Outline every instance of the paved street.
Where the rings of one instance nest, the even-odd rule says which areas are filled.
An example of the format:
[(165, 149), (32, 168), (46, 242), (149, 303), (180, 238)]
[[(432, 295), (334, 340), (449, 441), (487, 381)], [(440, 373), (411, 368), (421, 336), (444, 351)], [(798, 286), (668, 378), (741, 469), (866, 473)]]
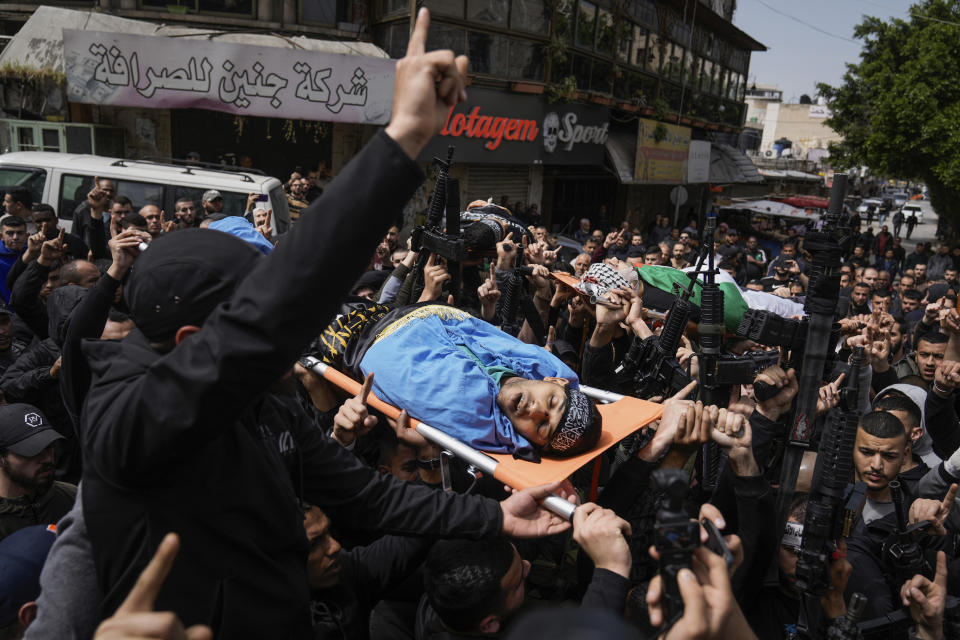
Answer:
[[(904, 225), (901, 231), (901, 235), (903, 242), (903, 246), (907, 249), (908, 253), (913, 250), (916, 243), (920, 241), (936, 243), (936, 231), (938, 218), (931, 205), (929, 200), (915, 201), (923, 208), (923, 223), (917, 226), (914, 231), (909, 240), (906, 239), (906, 225)], [(878, 232), (881, 226), (875, 219), (872, 225), (874, 232)], [(890, 232), (893, 233), (893, 225), (889, 217), (885, 224), (887, 225)]]

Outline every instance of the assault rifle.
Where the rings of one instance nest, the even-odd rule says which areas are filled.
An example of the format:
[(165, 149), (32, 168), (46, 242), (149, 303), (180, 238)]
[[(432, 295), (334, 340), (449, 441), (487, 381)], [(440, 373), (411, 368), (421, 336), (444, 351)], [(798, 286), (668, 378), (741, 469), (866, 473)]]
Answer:
[(829, 208), (823, 217), (821, 230), (808, 232), (806, 236), (805, 247), (813, 256), (810, 272), (809, 290), (805, 300), (805, 309), (809, 319), (802, 367), (798, 371), (798, 390), (793, 421), (781, 468), (780, 485), (776, 505), (776, 531), (782, 531), (787, 520), (789, 509), (795, 493), (797, 479), (803, 454), (810, 446), (820, 386), (833, 345), (832, 341), (835, 311), (839, 300), (840, 269), (843, 250), (841, 245), (848, 230), (840, 228), (839, 219), (843, 209), (847, 175), (839, 174), (834, 177)]
[(677, 351), (692, 310), (692, 284), (686, 288), (675, 282), (676, 297), (664, 323), (660, 334), (643, 339), (635, 337), (623, 361), (615, 371), (625, 384), (632, 385), (634, 396), (641, 398), (648, 398), (656, 396), (668, 397), (679, 391), (690, 382), (690, 377), (679, 364), (676, 358)]
[(892, 480), (889, 484), (890, 495), (894, 506), (897, 527), (882, 544), (882, 555), (884, 563), (892, 570), (889, 578), (890, 586), (897, 592), (904, 583), (915, 575), (921, 574), (931, 579), (934, 577), (934, 569), (924, 556), (922, 547), (917, 543), (917, 537), (930, 528), (931, 522), (925, 521), (908, 525), (907, 513), (900, 481)]
[(432, 159), (438, 168), (435, 184), (430, 203), (426, 224), (416, 227), (411, 234), (411, 249), (419, 253), (414, 275), (413, 298), (418, 298), (424, 286), (423, 271), (431, 254), (447, 259), (447, 269), (451, 276), (450, 291), (459, 299), (461, 278), (460, 264), (467, 255), (466, 245), (460, 229), (460, 206), (458, 181), (449, 178), (449, 170), (453, 163), (454, 147), (449, 145), (446, 160), (438, 158)]
[(524, 290), (524, 277), (533, 274), (533, 268), (528, 266), (513, 267), (503, 288), (503, 293), (497, 307), (497, 320), (503, 331), (514, 336), (518, 335), (522, 327), (523, 321), (527, 321), (538, 343), (543, 345), (545, 333), (542, 319), (531, 297)]
[(845, 508), (847, 489), (853, 477), (853, 450), (860, 414), (860, 371), (865, 362), (865, 349), (858, 346), (854, 350), (845, 387), (841, 390), (838, 410), (831, 413), (822, 433), (807, 506), (800, 552), (797, 560), (796, 583), (801, 599), (797, 629), (802, 638), (821, 638), (822, 634), (820, 627), (821, 597), (831, 586), (829, 563), (838, 546), (838, 541), (850, 534), (855, 518)]

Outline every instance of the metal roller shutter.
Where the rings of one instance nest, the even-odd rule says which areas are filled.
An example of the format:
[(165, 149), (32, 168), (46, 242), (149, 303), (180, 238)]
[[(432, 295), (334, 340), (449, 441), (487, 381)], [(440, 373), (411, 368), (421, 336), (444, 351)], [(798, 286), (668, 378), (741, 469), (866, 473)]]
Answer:
[(520, 201), (526, 204), (530, 186), (529, 167), (525, 166), (504, 166), (476, 165), (469, 167), (466, 188), (466, 200), (463, 205), (475, 200), (493, 198), (494, 203), (499, 203), (502, 196), (507, 194), (511, 204)]

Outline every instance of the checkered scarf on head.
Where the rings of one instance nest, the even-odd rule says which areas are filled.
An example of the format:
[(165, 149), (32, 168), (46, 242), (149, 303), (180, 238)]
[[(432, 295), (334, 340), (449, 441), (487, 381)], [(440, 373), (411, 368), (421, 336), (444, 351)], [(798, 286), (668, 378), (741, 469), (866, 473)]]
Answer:
[(635, 269), (631, 268), (627, 271), (620, 271), (605, 263), (599, 262), (591, 265), (581, 278), (576, 288), (583, 294), (590, 296), (592, 303), (598, 299), (607, 300), (611, 291), (618, 289), (636, 290), (639, 280)]

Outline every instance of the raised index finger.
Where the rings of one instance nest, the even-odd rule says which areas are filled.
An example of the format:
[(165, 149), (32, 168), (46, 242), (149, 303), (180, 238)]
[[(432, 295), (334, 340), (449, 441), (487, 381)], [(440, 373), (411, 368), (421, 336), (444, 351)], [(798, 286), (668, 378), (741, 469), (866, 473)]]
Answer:
[(497, 291), (497, 283), (495, 271), (495, 265), (491, 260), (490, 267), (490, 280), (491, 284), (490, 291)]
[(949, 514), (956, 499), (958, 491), (958, 484), (954, 483), (949, 487), (941, 506), (941, 513), (943, 520)]
[(151, 560), (141, 573), (127, 597), (118, 609), (118, 613), (127, 613), (152, 611), (157, 597), (167, 576), (171, 569), (179, 549), (179, 537), (174, 533), (169, 533), (164, 537)]
[(374, 373), (370, 372), (366, 377), (359, 393), (357, 397), (360, 401), (366, 404), (368, 396), (371, 390), (374, 378)]
[(406, 54), (408, 57), (412, 56), (425, 54), (425, 50), (430, 20), (429, 11), (425, 8), (421, 8), (418, 13), (414, 29), (409, 42)]

